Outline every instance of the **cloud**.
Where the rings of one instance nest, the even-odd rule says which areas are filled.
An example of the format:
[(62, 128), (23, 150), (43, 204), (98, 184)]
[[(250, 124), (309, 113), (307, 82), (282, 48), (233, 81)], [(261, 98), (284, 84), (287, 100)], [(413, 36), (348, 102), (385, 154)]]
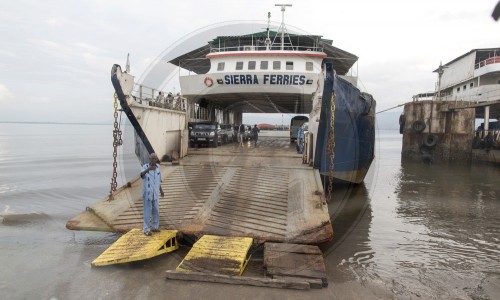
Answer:
[(17, 59), (21, 59), (21, 57), (15, 53), (13, 52), (1, 49), (0, 50), (0, 55), (2, 55), (6, 56), (10, 58)]
[(93, 53), (99, 53), (103, 51), (99, 48), (84, 42), (78, 42), (74, 45), (82, 49), (87, 52)]
[[(0, 119), (39, 120), (43, 118), (60, 121), (71, 120), (80, 121), (108, 119), (108, 108), (112, 101), (113, 89), (109, 77), (109, 71), (114, 62), (125, 66), (127, 52), (131, 55), (131, 68), (138, 81), (145, 77), (144, 73), (158, 57), (170, 50), (173, 43), (222, 21), (251, 20), (267, 24), (267, 12), (270, 11), (272, 24), (281, 23), (281, 12), (266, 0), (223, 1), (217, 0), (201, 11), (195, 1), (159, 1), (153, 10), (139, 1), (129, 0), (121, 1), (118, 6), (112, 1), (87, 0), (75, 5), (69, 1), (3, 1), (0, 13), (0, 68), (2, 72), (0, 76)], [(333, 45), (360, 57), (359, 66), (360, 84), (379, 101), (378, 106), (381, 110), (411, 100), (411, 95), (435, 89), (436, 74), (432, 72), (441, 62), (445, 63), (473, 49), (498, 47), (498, 22), (491, 21), (491, 11), (494, 5), (477, 1), (472, 5), (466, 2), (447, 0), (399, 1), (387, 0), (377, 1), (355, 0), (336, 3), (335, 10), (316, 10), (317, 6), (325, 6), (324, 0), (311, 0), (307, 4), (296, 1), (284, 16), (288, 31), (295, 28), (333, 40)], [(170, 90), (178, 90), (178, 80), (170, 80), (164, 86)], [(222, 8), (229, 13), (222, 18), (216, 12)], [(309, 22), (311, 18), (328, 21), (328, 26), (323, 22)], [(271, 123), (281, 124), (283, 117), (279, 116)], [(263, 31), (266, 26), (257, 26), (251, 30)], [(356, 17), (343, 12), (356, 10)], [(155, 82), (165, 80), (161, 72)], [(192, 41), (206, 45), (206, 39)], [(267, 115), (260, 120), (266, 122)]]
[(32, 41), (32, 42), (43, 50), (51, 54), (58, 53), (60, 54), (61, 52), (66, 53), (71, 53), (72, 49), (64, 44), (49, 40), (36, 39)]
[(51, 26), (60, 26), (65, 24), (68, 23), (68, 19), (64, 18), (50, 18), (46, 20), (45, 19), (45, 24), (46, 23)]
[(5, 85), (1, 84), (0, 85), (0, 102), (5, 102), (13, 99), (14, 97), (14, 96)]

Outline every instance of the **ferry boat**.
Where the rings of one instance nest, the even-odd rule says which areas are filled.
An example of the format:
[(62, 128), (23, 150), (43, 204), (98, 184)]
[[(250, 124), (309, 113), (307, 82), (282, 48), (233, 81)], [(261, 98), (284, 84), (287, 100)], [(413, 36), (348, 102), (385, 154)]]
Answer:
[[(288, 33), (284, 20), (285, 5), (281, 5), (283, 17), (280, 27), (275, 31), (270, 30), (270, 14), (267, 31), (235, 36), (218, 36), (206, 45), (172, 59), (168, 62), (190, 73), (179, 77), (181, 92), (175, 101), (181, 110), (170, 109), (157, 97), (165, 95), (160, 91), (142, 86), (134, 88), (133, 77), (115, 66), (113, 70), (113, 83), (118, 94), (121, 105), (136, 130), (138, 142), (136, 152), (143, 163), (148, 153), (155, 152), (161, 157), (175, 150), (181, 158), (187, 155), (189, 134), (188, 127), (189, 122), (216, 121), (222, 124), (242, 125), (243, 113), (309, 114), (309, 129), (310, 145), (306, 152), (307, 161), (323, 175), (349, 182), (360, 183), (364, 178), (374, 157), (374, 132), (376, 102), (371, 95), (360, 91), (357, 87), (357, 77), (347, 75), (357, 60), (356, 56), (332, 45), (332, 41), (321, 36)], [(328, 151), (334, 147), (334, 153)]]
[[(219, 36), (200, 47), (169, 61), (191, 73), (180, 77), (181, 93), (171, 95), (143, 85), (136, 85), (128, 67), (123, 73), (119, 65), (113, 65), (111, 78), (115, 89), (115, 107), (120, 106), (134, 127), (136, 135), (136, 155), (144, 163), (151, 152), (168, 161), (161, 164), (162, 184), (166, 196), (159, 198), (160, 228), (179, 230), (184, 236), (210, 234), (229, 236), (252, 236), (257, 243), (269, 241), (293, 243), (318, 244), (332, 239), (333, 231), (327, 202), (332, 193), (331, 184), (335, 178), (348, 182), (361, 183), (373, 160), (374, 145), (375, 101), (371, 95), (358, 91), (355, 77), (346, 76), (357, 57), (332, 45), (332, 41), (317, 35), (288, 34), (283, 21), (279, 29), (236, 36)], [(309, 114), (309, 132), (306, 136), (304, 155), (297, 153), (287, 134), (280, 138), (259, 137), (259, 144), (247, 143), (243, 146), (218, 145), (217, 125), (242, 125), (243, 113), (276, 113)], [(142, 226), (141, 178), (137, 177), (69, 221), (66, 228), (77, 230), (93, 230), (125, 232)], [(192, 134), (196, 142), (204, 138), (211, 147), (189, 148)], [(115, 124), (115, 150), (119, 142), (120, 131)], [(328, 182), (328, 195), (323, 189)], [(198, 131), (200, 123), (205, 131)], [(284, 14), (285, 5), (280, 5)]]

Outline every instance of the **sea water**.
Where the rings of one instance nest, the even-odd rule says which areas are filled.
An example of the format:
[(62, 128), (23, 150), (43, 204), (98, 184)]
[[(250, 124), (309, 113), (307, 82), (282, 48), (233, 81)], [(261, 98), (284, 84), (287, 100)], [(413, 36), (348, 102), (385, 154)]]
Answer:
[[(335, 237), (331, 242), (322, 245), (330, 287), (305, 294), (295, 291), (180, 281), (166, 281), (163, 274), (168, 269), (174, 269), (183, 257), (179, 254), (170, 254), (142, 262), (102, 268), (91, 267), (90, 262), (120, 236), (112, 233), (72, 231), (65, 229), (65, 222), (109, 194), (113, 160), (113, 125), (0, 123), (0, 299), (138, 299), (175, 297), (179, 299), (214, 298), (230, 298), (303, 299), (304, 295), (320, 299), (347, 298), (495, 299), (500, 293), (500, 168), (485, 165), (457, 166), (416, 163), (401, 164), (401, 138), (397, 131), (377, 131), (376, 157), (364, 184), (355, 186), (336, 184), (329, 206)], [(118, 148), (117, 182), (119, 186), (136, 177), (141, 167), (135, 158), (131, 126), (124, 126), (124, 145)]]

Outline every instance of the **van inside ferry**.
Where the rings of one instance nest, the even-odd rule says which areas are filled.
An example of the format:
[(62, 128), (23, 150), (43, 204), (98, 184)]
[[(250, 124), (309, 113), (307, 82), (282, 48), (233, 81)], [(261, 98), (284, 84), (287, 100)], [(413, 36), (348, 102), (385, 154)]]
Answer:
[(298, 136), (298, 133), (299, 129), (304, 123), (309, 121), (309, 118), (306, 116), (298, 115), (300, 116), (296, 116), (291, 119), (290, 128), (290, 141), (291, 143), (296, 141)]

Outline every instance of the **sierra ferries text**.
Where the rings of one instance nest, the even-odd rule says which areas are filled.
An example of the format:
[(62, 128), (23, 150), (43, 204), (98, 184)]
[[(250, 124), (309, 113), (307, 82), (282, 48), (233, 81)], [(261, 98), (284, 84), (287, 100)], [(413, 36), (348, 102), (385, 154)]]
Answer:
[[(262, 84), (281, 85), (304, 85), (306, 82), (306, 77), (303, 75), (293, 75), (271, 74), (264, 74), (262, 77)], [(239, 84), (243, 85), (244, 84), (258, 84), (260, 83), (257, 75), (243, 74), (237, 75), (224, 75), (224, 84), (231, 84), (235, 85)]]

